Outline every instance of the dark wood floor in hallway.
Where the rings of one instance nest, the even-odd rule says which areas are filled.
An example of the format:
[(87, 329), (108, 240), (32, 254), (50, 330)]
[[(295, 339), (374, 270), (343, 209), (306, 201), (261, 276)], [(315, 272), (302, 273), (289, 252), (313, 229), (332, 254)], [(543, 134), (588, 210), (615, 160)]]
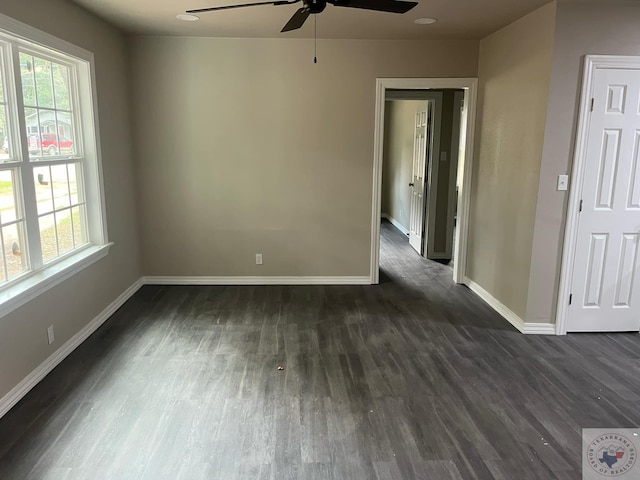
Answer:
[(628, 334), (555, 337), (522, 336), (465, 287), (452, 284), (451, 268), (419, 258), (396, 229), (383, 224), (380, 286), (144, 287), (0, 421), (0, 480), (250, 479), (466, 479), (543, 480), (581, 478), (581, 427), (639, 427), (640, 423), (640, 336)]

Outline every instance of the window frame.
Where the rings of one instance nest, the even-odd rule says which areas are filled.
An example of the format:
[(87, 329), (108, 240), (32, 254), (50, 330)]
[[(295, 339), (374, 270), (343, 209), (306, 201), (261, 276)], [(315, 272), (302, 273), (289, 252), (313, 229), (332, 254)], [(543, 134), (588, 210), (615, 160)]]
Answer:
[[(93, 53), (0, 13), (0, 59), (5, 60), (0, 63), (1, 73), (4, 77), (5, 99), (7, 103), (7, 124), (12, 160), (2, 163), (2, 170), (17, 169), (21, 192), (17, 200), (24, 214), (28, 255), (35, 253), (38, 261), (30, 257), (30, 270), (0, 286), (0, 317), (4, 316), (84, 269), (107, 255), (112, 244), (108, 240), (96, 88), (95, 61)], [(72, 106), (77, 106), (73, 121), (78, 143), (74, 155), (53, 157), (46, 160), (30, 158), (28, 142), (29, 137), (22, 94), (16, 91), (20, 86), (20, 53), (35, 55), (71, 67), (70, 83), (74, 82)], [(57, 162), (64, 164), (76, 163), (82, 171), (86, 229), (88, 242), (48, 262), (43, 261), (40, 242), (39, 216), (35, 199), (35, 183), (33, 173), (35, 168), (53, 165)], [(25, 199), (31, 195), (31, 207)]]

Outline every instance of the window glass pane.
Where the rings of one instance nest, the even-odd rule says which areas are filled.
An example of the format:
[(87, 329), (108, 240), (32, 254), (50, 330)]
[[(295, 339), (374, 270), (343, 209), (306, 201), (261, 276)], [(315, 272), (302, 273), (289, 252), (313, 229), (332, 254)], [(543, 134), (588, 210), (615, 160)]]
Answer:
[(27, 270), (27, 255), (24, 249), (23, 239), (25, 238), (23, 229), (24, 225), (21, 221), (20, 223), (2, 227), (2, 234), (4, 245), (4, 251), (7, 270), (9, 280), (23, 273)]
[(84, 206), (72, 208), (72, 217), (73, 229), (74, 243), (76, 247), (87, 243), (86, 226), (84, 212)]
[(81, 191), (80, 192), (81, 183), (77, 182), (80, 177), (81, 179), (80, 166), (74, 163), (67, 165), (68, 171), (69, 184), (71, 205), (75, 205), (81, 202), (84, 202), (84, 197)]
[(75, 155), (76, 151), (75, 138), (71, 114), (67, 112), (62, 112), (58, 111), (56, 114), (56, 123), (58, 135), (56, 139), (56, 148), (57, 154), (66, 156)]
[(34, 135), (38, 133), (40, 129), (39, 128), (39, 124), (38, 113), (37, 109), (33, 108), (25, 108), (25, 113), (27, 128), (27, 135)]
[(54, 97), (53, 80), (52, 64), (46, 60), (23, 53), (20, 54), (21, 75), (22, 87), (25, 106), (32, 107), (37, 107), (55, 109)]
[(55, 214), (50, 214), (40, 217), (39, 221), (41, 242), (43, 261), (46, 262), (55, 259), (58, 255), (56, 233)]
[[(4, 85), (2, 75), (0, 72), (0, 103), (4, 103), (5, 102), (4, 91)], [(0, 61), (3, 61), (2, 52), (0, 52)]]
[(53, 64), (52, 68), (53, 70), (53, 74), (55, 94), (55, 103), (57, 109), (66, 110), (71, 110), (69, 79), (69, 68), (61, 65)]
[(70, 207), (70, 200), (69, 185), (66, 165), (56, 165), (51, 167), (51, 184), (53, 188), (54, 204), (55, 209), (58, 210), (64, 208)]
[(11, 158), (10, 150), (10, 144), (9, 131), (7, 123), (6, 106), (0, 103), (0, 162), (8, 160)]
[(34, 57), (34, 69), (36, 85), (37, 101), (38, 107), (54, 108), (54, 96), (52, 80), (52, 72), (51, 63), (37, 57)]
[(35, 56), (21, 53), (21, 76), (25, 101), (25, 120), (28, 139), (30, 159), (35, 160), (53, 156), (66, 156), (75, 155), (77, 151), (76, 138), (69, 77), (72, 71), (67, 67)]
[(53, 196), (51, 182), (50, 166), (34, 168), (34, 176), (36, 195), (37, 207), (39, 216), (53, 211)]
[(22, 53), (20, 55), (20, 63), (23, 97), (25, 106), (30, 106), (34, 107), (37, 106), (34, 71), (34, 61), (33, 56)]
[[(6, 123), (6, 110), (4, 94), (4, 88), (2, 72), (0, 70), (0, 161), (5, 160), (8, 153), (8, 147), (5, 143), (5, 139), (8, 135), (8, 131)], [(4, 60), (2, 55), (2, 51), (0, 51), (0, 65)]]
[(25, 108), (25, 117), (27, 129), (27, 142), (30, 155), (41, 155), (41, 141), (39, 133), (40, 131), (40, 126), (38, 110), (34, 108)]
[(14, 186), (14, 180), (13, 178), (14, 174), (12, 170), (4, 170), (0, 172), (0, 223), (5, 224), (15, 221), (18, 219), (16, 208), (16, 198)]
[(59, 254), (62, 255), (70, 251), (74, 248), (73, 231), (72, 218), (72, 213), (70, 209), (67, 209), (56, 213), (57, 230), (58, 240)]

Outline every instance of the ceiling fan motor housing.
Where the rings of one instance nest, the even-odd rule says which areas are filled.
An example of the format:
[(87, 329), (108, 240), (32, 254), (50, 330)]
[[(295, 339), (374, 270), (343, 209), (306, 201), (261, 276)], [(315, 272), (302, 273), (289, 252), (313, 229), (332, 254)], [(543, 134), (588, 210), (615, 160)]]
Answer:
[(308, 8), (310, 13), (313, 14), (321, 13), (326, 7), (327, 3), (326, 0), (303, 0), (303, 2), (306, 8)]

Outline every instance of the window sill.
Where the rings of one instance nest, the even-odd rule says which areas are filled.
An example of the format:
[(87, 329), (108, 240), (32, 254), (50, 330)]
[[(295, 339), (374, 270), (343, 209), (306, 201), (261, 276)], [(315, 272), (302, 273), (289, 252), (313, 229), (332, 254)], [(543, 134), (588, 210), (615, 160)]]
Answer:
[(91, 246), (52, 265), (31, 274), (0, 292), (0, 319), (30, 301), (106, 256), (113, 242), (102, 246)]

